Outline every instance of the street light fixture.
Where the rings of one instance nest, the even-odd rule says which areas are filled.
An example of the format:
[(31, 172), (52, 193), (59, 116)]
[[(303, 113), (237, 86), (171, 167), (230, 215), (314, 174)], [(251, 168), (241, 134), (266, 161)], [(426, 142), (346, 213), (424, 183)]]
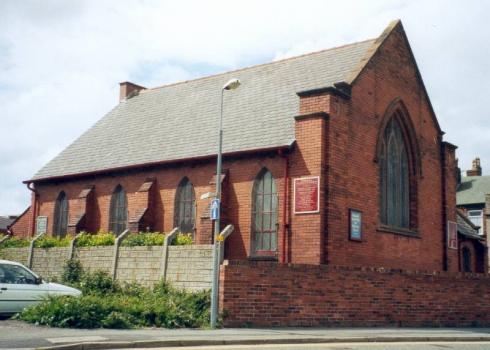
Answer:
[(212, 290), (211, 301), (211, 328), (215, 328), (216, 326), (218, 311), (218, 299), (219, 277), (219, 267), (220, 263), (219, 254), (219, 246), (217, 238), (220, 233), (221, 185), (222, 161), (222, 144), (223, 132), (222, 128), (223, 120), (223, 110), (224, 90), (233, 90), (239, 87), (241, 83), (238, 79), (231, 79), (222, 87), (221, 92), (219, 130), (219, 134), (217, 158), (216, 185), (216, 195), (215, 200), (217, 203), (217, 216), (215, 222), (213, 252)]

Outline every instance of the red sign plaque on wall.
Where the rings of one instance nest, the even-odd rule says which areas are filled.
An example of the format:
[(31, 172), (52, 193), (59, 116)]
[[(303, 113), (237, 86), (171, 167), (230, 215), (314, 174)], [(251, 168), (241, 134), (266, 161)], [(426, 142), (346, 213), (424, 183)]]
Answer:
[(319, 213), (319, 176), (309, 177), (298, 178), (294, 179), (294, 214)]

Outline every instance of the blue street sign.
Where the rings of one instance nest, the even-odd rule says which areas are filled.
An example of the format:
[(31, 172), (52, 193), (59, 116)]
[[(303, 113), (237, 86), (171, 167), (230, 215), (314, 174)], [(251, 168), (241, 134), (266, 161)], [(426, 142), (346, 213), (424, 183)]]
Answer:
[(220, 213), (220, 200), (216, 198), (212, 200), (210, 210), (210, 216), (212, 220), (216, 220), (219, 219)]

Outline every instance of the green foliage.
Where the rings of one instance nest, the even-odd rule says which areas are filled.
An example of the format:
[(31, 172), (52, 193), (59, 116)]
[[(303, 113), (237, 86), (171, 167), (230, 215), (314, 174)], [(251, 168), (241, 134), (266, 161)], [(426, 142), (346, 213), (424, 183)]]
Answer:
[(80, 282), (81, 279), (83, 274), (83, 268), (79, 260), (73, 259), (69, 259), (66, 263), (63, 270), (62, 277), (62, 282), (71, 284)]
[(30, 240), (26, 238), (16, 237), (14, 236), (5, 241), (0, 245), (0, 249), (5, 248), (15, 248), (28, 247), (30, 243)]
[(172, 242), (172, 245), (192, 245), (193, 243), (193, 238), (191, 233), (178, 233), (175, 237)]
[(54, 237), (50, 236), (44, 236), (34, 242), (34, 247), (37, 248), (42, 248), (63, 247), (67, 247), (69, 246), (72, 239), (72, 237), (71, 236), (67, 236), (63, 238)]
[(130, 234), (122, 241), (121, 246), (154, 246), (163, 245), (165, 234), (157, 232), (151, 232), (145, 233), (142, 232), (138, 233), (134, 233)]
[(103, 246), (107, 246), (114, 245), (115, 241), (115, 236), (111, 233), (106, 233), (100, 232), (96, 234), (92, 234), (83, 232), (79, 237), (76, 242), (76, 246), (80, 247)]
[(92, 273), (85, 273), (82, 277), (78, 286), (82, 291), (84, 293), (105, 295), (109, 293), (116, 293), (121, 289), (117, 281), (113, 280), (111, 276), (105, 271), (98, 270)]
[(170, 328), (193, 327), (207, 327), (209, 320), (210, 296), (208, 291), (192, 293), (172, 288), (169, 284), (162, 282), (158, 283), (151, 289), (135, 283), (126, 283), (121, 286), (113, 282), (107, 273), (99, 271), (97, 272), (84, 274), (81, 281), (77, 286), (83, 290), (83, 295), (77, 298), (62, 296), (52, 297), (25, 310), (16, 317), (27, 322), (55, 327), (84, 328), (117, 328), (124, 329), (138, 327), (165, 327)]

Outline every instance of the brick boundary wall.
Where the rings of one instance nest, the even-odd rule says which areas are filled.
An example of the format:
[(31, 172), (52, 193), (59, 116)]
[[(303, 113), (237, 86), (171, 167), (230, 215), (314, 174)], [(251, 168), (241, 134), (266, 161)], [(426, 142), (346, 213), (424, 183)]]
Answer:
[(413, 327), (428, 326), (443, 327), (490, 326), (490, 275), (462, 273), (409, 271), (377, 268), (353, 268), (328, 265), (299, 265), (262, 262), (231, 261), (221, 267), (220, 280), (220, 310), (225, 313), (225, 326), (369, 326), (406, 326)]
[[(189, 245), (187, 246), (170, 246), (168, 258), (167, 279), (176, 288), (194, 291), (211, 289), (212, 255), (212, 245)], [(162, 246), (148, 246), (126, 247), (119, 248), (116, 279), (120, 281), (135, 282), (148, 286), (152, 285), (161, 279), (163, 252)], [(69, 247), (56, 247), (54, 248), (34, 248), (32, 264), (32, 270), (48, 280), (60, 280), (64, 266), (69, 257)], [(81, 247), (75, 248), (74, 257), (79, 260), (86, 271), (102, 270), (111, 274), (114, 260), (114, 246), (104, 246), (100, 247)], [(22, 248), (8, 248), (0, 249), (0, 259), (12, 260), (27, 265), (29, 247)]]

